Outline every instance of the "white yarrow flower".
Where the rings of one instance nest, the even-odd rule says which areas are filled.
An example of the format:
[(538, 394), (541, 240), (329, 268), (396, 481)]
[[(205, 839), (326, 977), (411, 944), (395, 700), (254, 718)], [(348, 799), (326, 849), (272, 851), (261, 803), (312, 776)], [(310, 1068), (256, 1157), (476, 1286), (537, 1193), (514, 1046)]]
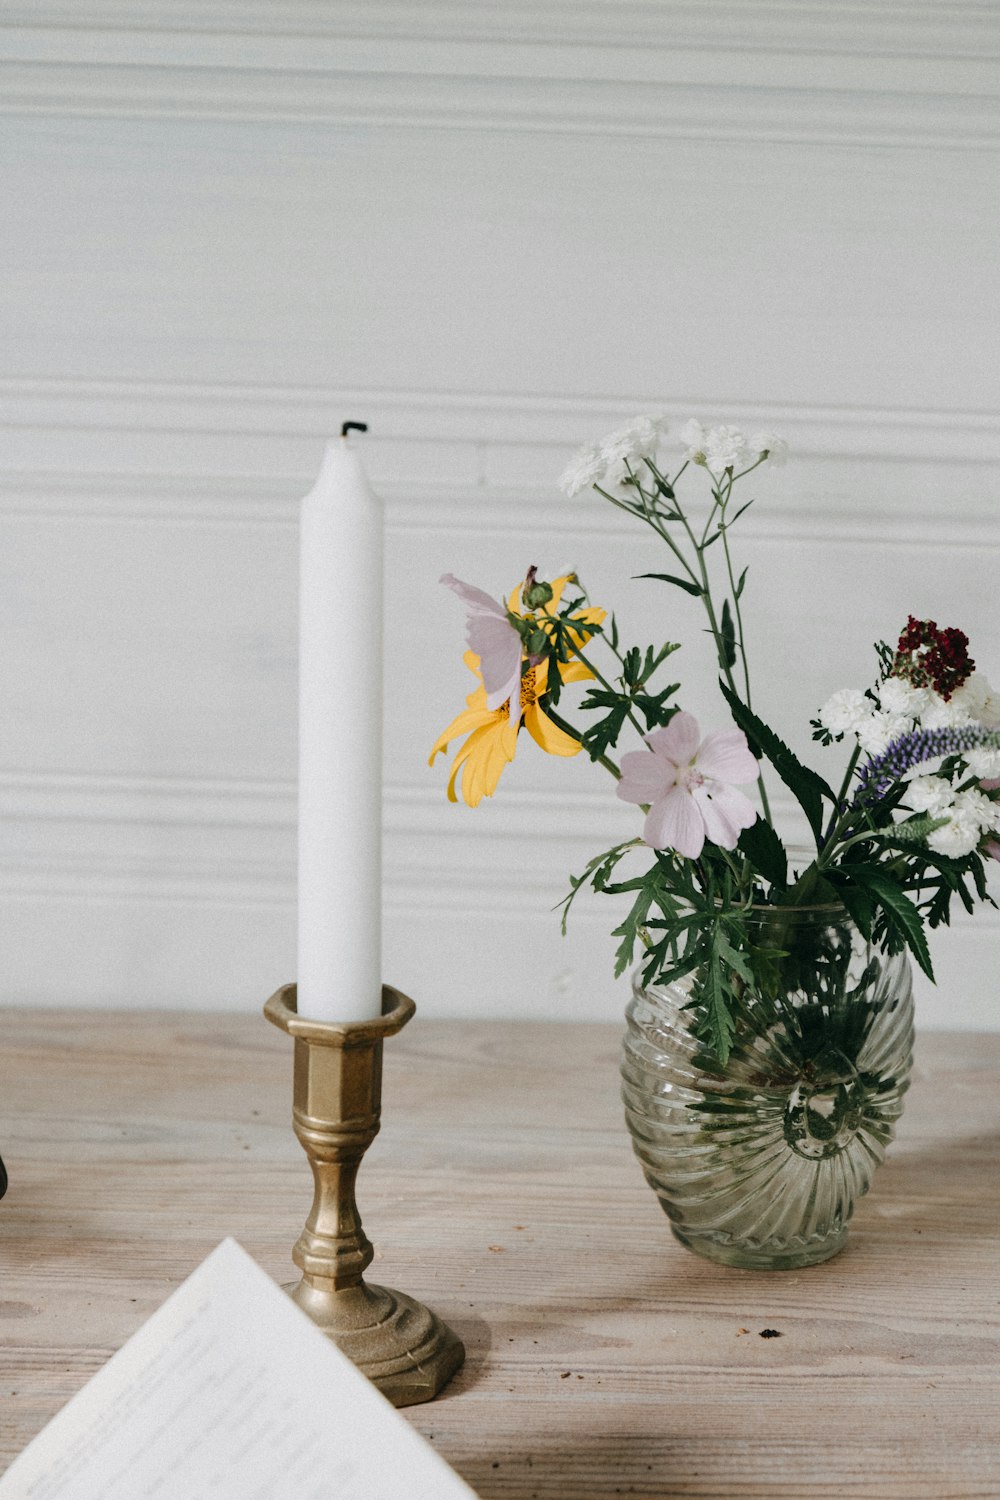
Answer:
[(789, 445), (787, 441), (770, 431), (762, 431), (754, 434), (749, 441), (750, 450), (760, 456), (766, 455), (766, 461), (770, 464), (777, 467), (783, 466), (787, 461)]
[(730, 426), (720, 426), (710, 429), (705, 438), (704, 445), (704, 464), (715, 477), (720, 478), (730, 469), (737, 468), (747, 455), (747, 445), (745, 436), (740, 429)]
[(930, 701), (927, 690), (917, 687), (899, 677), (889, 677), (878, 689), (879, 707), (887, 713), (905, 716), (912, 719), (920, 719), (924, 711), (929, 707)]
[(687, 461), (697, 463), (704, 463), (705, 455), (706, 431), (702, 424), (695, 419), (690, 419), (682, 428), (680, 432), (680, 440), (684, 448), (684, 457)]
[(960, 812), (941, 827), (931, 832), (927, 839), (928, 847), (938, 853), (955, 858), (961, 858), (969, 854), (978, 846), (981, 836), (981, 830), (978, 820), (972, 815), (966, 812)]
[(857, 729), (857, 737), (863, 751), (870, 757), (881, 755), (894, 740), (898, 738), (910, 728), (910, 720), (904, 716), (887, 713), (880, 710), (871, 714)]
[(634, 469), (645, 458), (653, 458), (668, 426), (664, 417), (639, 416), (606, 437), (598, 444), (590, 444), (580, 449), (560, 477), (559, 486), (570, 499), (585, 489), (595, 485), (618, 486), (627, 476), (626, 463)]
[(910, 780), (906, 789), (905, 799), (908, 807), (913, 811), (919, 813), (928, 813), (937, 818), (950, 809), (955, 799), (955, 793), (949, 782), (939, 777), (931, 775), (921, 775)]
[(990, 727), (995, 727), (1000, 713), (1000, 698), (983, 673), (975, 671), (952, 693), (949, 703), (953, 712), (965, 712), (970, 720), (986, 724)]
[(860, 690), (845, 688), (834, 693), (821, 708), (818, 715), (820, 721), (831, 734), (855, 733), (872, 712), (871, 700)]
[(928, 706), (921, 715), (921, 727), (932, 729), (958, 727), (975, 722), (975, 716), (955, 693), (946, 701), (933, 689), (926, 689), (929, 701)]
[(653, 458), (667, 429), (666, 419), (649, 416), (639, 416), (603, 439), (600, 445), (600, 451), (608, 467), (628, 461), (634, 466), (645, 458)]
[(1000, 778), (1000, 749), (994, 749), (984, 746), (978, 746), (964, 753), (964, 759), (971, 773), (980, 779), (989, 780)]
[(956, 794), (953, 805), (957, 814), (966, 815), (977, 820), (981, 832), (988, 831), (995, 827), (998, 807), (987, 795), (977, 789), (970, 789)]
[(985, 695), (979, 721), (992, 728), (1000, 728), (1000, 693), (989, 684)]
[(606, 461), (598, 448), (594, 445), (589, 445), (580, 449), (560, 477), (559, 486), (564, 492), (570, 498), (599, 482), (607, 468)]

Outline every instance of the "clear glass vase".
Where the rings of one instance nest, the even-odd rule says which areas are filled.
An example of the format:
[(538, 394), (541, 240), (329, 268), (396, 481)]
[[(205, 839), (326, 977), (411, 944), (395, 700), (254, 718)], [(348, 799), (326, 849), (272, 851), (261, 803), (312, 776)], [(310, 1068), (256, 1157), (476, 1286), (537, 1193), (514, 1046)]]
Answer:
[(855, 1201), (867, 1191), (901, 1114), (912, 1063), (913, 1009), (910, 967), (905, 954), (891, 956), (865, 942), (847, 914), (839, 909), (759, 908), (748, 919), (748, 937), (765, 969), (764, 995), (742, 1011), (728, 1062), (722, 1070), (691, 1032), (690, 977), (670, 985), (644, 987), (637, 975), (629, 1005), (622, 1066), (624, 1108), (635, 1151), (679, 1241), (700, 1255), (724, 1264), (755, 1269), (796, 1269), (828, 1259), (844, 1246)]

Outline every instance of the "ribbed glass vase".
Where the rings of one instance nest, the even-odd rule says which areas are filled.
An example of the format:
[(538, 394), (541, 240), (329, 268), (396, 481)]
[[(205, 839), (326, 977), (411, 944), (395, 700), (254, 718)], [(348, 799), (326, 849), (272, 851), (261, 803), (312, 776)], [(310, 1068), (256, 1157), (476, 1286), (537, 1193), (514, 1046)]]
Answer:
[(844, 1246), (855, 1201), (867, 1191), (901, 1114), (912, 1063), (913, 1015), (911, 973), (905, 954), (890, 956), (866, 943), (843, 910), (760, 908), (749, 917), (748, 934), (766, 993), (741, 1014), (729, 1061), (722, 1070), (691, 1033), (690, 980), (646, 989), (637, 976), (627, 1014), (622, 1071), (626, 1118), (636, 1152), (678, 1239), (696, 1253), (723, 1264), (758, 1269), (796, 1269), (828, 1259)]

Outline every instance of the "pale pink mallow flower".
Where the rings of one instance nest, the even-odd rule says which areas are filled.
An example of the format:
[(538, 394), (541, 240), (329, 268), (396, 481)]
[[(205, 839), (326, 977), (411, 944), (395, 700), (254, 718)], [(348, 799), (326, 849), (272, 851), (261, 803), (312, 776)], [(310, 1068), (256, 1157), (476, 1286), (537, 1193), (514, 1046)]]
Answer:
[(750, 751), (744, 733), (738, 730), (714, 731), (701, 740), (699, 725), (692, 714), (681, 711), (667, 725), (644, 736), (650, 750), (625, 753), (616, 795), (627, 802), (650, 805), (643, 829), (643, 841), (652, 848), (671, 848), (689, 859), (698, 857), (707, 839), (724, 849), (735, 849), (740, 833), (755, 822), (758, 813), (749, 799), (735, 787), (754, 781), (759, 776), (760, 764)]
[(467, 609), (466, 640), (470, 648), (479, 658), (479, 669), (487, 695), (486, 706), (491, 712), (499, 709), (509, 698), (511, 705), (511, 717), (516, 722), (520, 717), (520, 693), (522, 650), (521, 637), (510, 621), (506, 608), (483, 591), (460, 580), (448, 572), (438, 580), (451, 589), (463, 600)]

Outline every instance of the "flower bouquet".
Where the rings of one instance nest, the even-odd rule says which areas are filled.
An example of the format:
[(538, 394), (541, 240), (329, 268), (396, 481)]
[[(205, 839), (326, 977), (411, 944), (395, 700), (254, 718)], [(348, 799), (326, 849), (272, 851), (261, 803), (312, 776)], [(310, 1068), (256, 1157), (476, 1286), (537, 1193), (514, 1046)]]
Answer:
[[(570, 882), (562, 919), (583, 886), (629, 898), (630, 909), (616, 932), (618, 975), (638, 961), (623, 1067), (626, 1114), (644, 1168), (683, 1242), (718, 1261), (767, 1267), (808, 1264), (840, 1249), (854, 1202), (884, 1153), (907, 1086), (913, 1034), (909, 957), (934, 978), (926, 931), (948, 921), (952, 902), (989, 901), (985, 861), (1000, 857), (1000, 696), (975, 668), (964, 632), (910, 617), (895, 644), (876, 643), (872, 683), (828, 694), (811, 727), (821, 747), (847, 741), (848, 767), (833, 783), (801, 760), (755, 710), (741, 606), (749, 571), (737, 563), (729, 534), (751, 503), (736, 488), (761, 467), (785, 462), (786, 444), (773, 434), (687, 423), (675, 472), (661, 460), (666, 424), (643, 416), (577, 456), (561, 480), (571, 499), (588, 488), (656, 533), (669, 554), (668, 572), (640, 575), (700, 600), (714, 646), (721, 704), (730, 721), (705, 733), (677, 700), (681, 684), (663, 681), (678, 644), (628, 645), (573, 572), (546, 582), (532, 566), (505, 602), (445, 574), (467, 611), (465, 663), (479, 680), (465, 708), (435, 743), (431, 759), (461, 737), (447, 792), (473, 806), (494, 793), (524, 730), (548, 755), (587, 755), (615, 778), (617, 796), (642, 811), (641, 833), (595, 856)], [(767, 794), (776, 778), (796, 800), (811, 833), (803, 857), (786, 847), (774, 824)], [(708, 489), (694, 511), (684, 496), (693, 479)], [(578, 683), (587, 691), (568, 706)]]

